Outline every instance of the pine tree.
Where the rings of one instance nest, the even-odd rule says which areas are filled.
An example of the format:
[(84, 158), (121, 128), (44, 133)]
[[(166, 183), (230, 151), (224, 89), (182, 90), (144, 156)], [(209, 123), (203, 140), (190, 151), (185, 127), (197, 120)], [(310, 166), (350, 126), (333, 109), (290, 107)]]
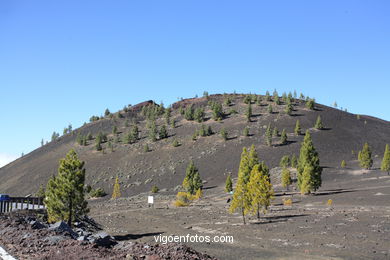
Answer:
[(185, 113), (184, 115), (185, 119), (190, 121), (194, 120), (194, 109), (192, 104), (186, 108)]
[(166, 108), (164, 113), (164, 117), (167, 125), (170, 125), (171, 109), (170, 108)]
[(369, 143), (365, 143), (362, 150), (359, 154), (359, 156), (360, 166), (365, 169), (370, 169), (372, 166), (373, 165), (372, 154), (371, 150), (368, 144)]
[(95, 147), (97, 151), (101, 151), (102, 150), (101, 141), (102, 143), (101, 137), (99, 134), (96, 138), (95, 143)]
[(112, 129), (112, 134), (116, 135), (118, 130), (117, 131), (117, 127), (115, 124)]
[(204, 121), (205, 113), (203, 108), (196, 108), (194, 113), (194, 117), (195, 121), (198, 121), (196, 122), (200, 123)]
[(70, 150), (67, 154), (65, 158), (59, 161), (58, 176), (53, 176), (48, 182), (45, 195), (46, 195), (44, 202), (47, 209), (48, 217), (48, 222), (55, 222), (61, 220), (67, 221), (69, 226), (71, 226), (74, 220), (88, 213), (87, 201), (84, 199), (85, 192), (84, 188), (85, 176), (84, 162), (79, 160), (75, 150)]
[(288, 192), (289, 189), (289, 184), (290, 186), (292, 182), (291, 175), (290, 171), (285, 167), (284, 167), (282, 171), (281, 182), (282, 182), (282, 186), (287, 189)]
[(260, 219), (260, 210), (263, 209), (263, 213), (265, 214), (273, 198), (274, 192), (268, 176), (262, 172), (259, 164), (256, 164), (253, 168), (250, 174), (250, 179), (247, 185), (247, 189), (248, 195), (250, 202), (250, 210), (253, 214), (257, 214), (257, 218)]
[(281, 137), (280, 141), (282, 145), (283, 145), (287, 144), (287, 140), (288, 142), (287, 137), (286, 131), (284, 128), (281, 135)]
[(346, 163), (345, 160), (342, 160), (341, 164), (341, 168), (345, 168), (346, 167)]
[[(298, 182), (298, 188), (305, 193), (317, 190), (321, 185), (321, 178), (322, 168), (320, 167), (320, 163), (318, 154), (313, 144), (310, 133), (307, 129), (304, 139), (301, 145), (299, 161), (298, 162), (298, 166), (297, 170), (298, 170), (297, 176)], [(305, 187), (303, 187), (303, 181), (305, 177), (307, 182), (305, 183)], [(305, 173), (309, 175), (304, 177), (304, 171), (306, 171)]]
[(300, 134), (301, 136), (301, 130), (300, 121), (298, 120), (297, 119), (294, 131), (295, 135), (299, 136)]
[(388, 176), (390, 173), (389, 173), (390, 171), (390, 153), (389, 146), (390, 145), (386, 144), (385, 150), (383, 158), (381, 165), (381, 171), (387, 172)]
[(186, 171), (186, 175), (183, 181), (182, 186), (188, 193), (193, 195), (195, 194), (197, 190), (202, 188), (202, 183), (198, 170), (195, 165), (193, 161), (190, 161), (189, 165), (187, 167)]
[(286, 155), (282, 157), (280, 161), (279, 166), (285, 168), (289, 167), (291, 162), (290, 159), (291, 158), (287, 155)]
[(212, 102), (211, 106), (212, 112), (213, 110), (213, 114), (212, 116), (215, 121), (219, 121), (223, 119), (224, 116), (222, 104), (221, 104), (217, 102)]
[(279, 132), (277, 128), (278, 127), (274, 127), (273, 129), (272, 136), (274, 137), (278, 137), (279, 136)]
[(165, 125), (162, 125), (159, 132), (159, 137), (160, 139), (164, 139), (168, 137), (168, 133)]
[(152, 121), (149, 127), (149, 137), (151, 141), (155, 142), (157, 139), (157, 129), (156, 125), (154, 121)]
[(224, 141), (227, 141), (228, 139), (228, 133), (226, 129), (224, 128), (223, 127), (220, 131), (220, 134)]
[(104, 114), (106, 117), (110, 115), (111, 114), (108, 108), (107, 108), (104, 113)]
[[(233, 197), (229, 210), (232, 213), (238, 210), (239, 210), (243, 218), (243, 221), (244, 225), (246, 224), (245, 219), (245, 215), (249, 212), (250, 208), (251, 202), (247, 188), (247, 184), (245, 182), (245, 173), (241, 171), (239, 171), (237, 183), (233, 194)], [(243, 156), (242, 154), (241, 161), (243, 160)], [(241, 168), (241, 164), (240, 162), (240, 166)]]
[(118, 176), (116, 176), (115, 182), (114, 184), (113, 191), (111, 199), (116, 199), (120, 197), (121, 197), (120, 187), (119, 180)]
[(298, 160), (295, 154), (293, 154), (291, 158), (291, 164), (290, 162), (291, 166), (291, 167), (296, 168), (297, 168), (298, 162)]
[(249, 127), (245, 127), (243, 131), (243, 135), (245, 136), (249, 136)]
[(266, 142), (268, 146), (272, 146), (272, 138), (271, 125), (269, 124), (266, 130), (265, 137), (266, 135)]
[(310, 109), (310, 110), (314, 110), (314, 102), (315, 104), (314, 99), (312, 99), (308, 98), (306, 102), (306, 107)]
[(321, 118), (321, 116), (318, 116), (314, 127), (319, 130), (323, 129), (324, 128)]
[(144, 151), (145, 153), (150, 151), (150, 149), (147, 143), (146, 145), (145, 143), (144, 147)]
[(271, 114), (273, 113), (272, 105), (270, 103), (268, 106), (268, 113)]
[(245, 114), (248, 122), (251, 122), (252, 112), (252, 107), (251, 103), (249, 103), (247, 109), (246, 113)]
[(251, 95), (246, 95), (244, 99), (244, 103), (247, 104), (251, 104), (252, 100)]
[(225, 182), (225, 191), (229, 193), (233, 190), (233, 184), (231, 176), (231, 174), (229, 173)]
[(291, 103), (288, 103), (285, 108), (285, 111), (287, 115), (291, 115), (293, 110), (293, 107)]
[(266, 91), (265, 97), (266, 101), (270, 101), (271, 99), (269, 91)]
[[(248, 162), (249, 170), (251, 171), (255, 165), (260, 164), (257, 152), (254, 145), (252, 144), (249, 151), (248, 156)], [(250, 180), (248, 179), (250, 178), (246, 179), (246, 182)]]

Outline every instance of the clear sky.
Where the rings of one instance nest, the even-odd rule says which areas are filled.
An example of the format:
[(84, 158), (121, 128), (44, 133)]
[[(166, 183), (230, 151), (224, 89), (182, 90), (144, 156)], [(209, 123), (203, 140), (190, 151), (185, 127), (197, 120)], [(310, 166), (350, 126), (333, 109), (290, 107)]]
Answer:
[(390, 1), (297, 0), (257, 1), (178, 0), (150, 1), (78, 1), (2, 0), (0, 4), (0, 88), (1, 92), (0, 111), (0, 165), (40, 146), (41, 139), (49, 140), (54, 130), (61, 133), (64, 127), (72, 122), (74, 128), (78, 127), (92, 115), (101, 115), (106, 107), (115, 112), (127, 104), (133, 104), (150, 99), (169, 104), (181, 97), (192, 97), (206, 90), (210, 93), (237, 92), (263, 93), (277, 89), (279, 93), (295, 90), (316, 98), (319, 103), (330, 105), (335, 101), (342, 107), (353, 113), (366, 114), (390, 120), (389, 98), (390, 92)]

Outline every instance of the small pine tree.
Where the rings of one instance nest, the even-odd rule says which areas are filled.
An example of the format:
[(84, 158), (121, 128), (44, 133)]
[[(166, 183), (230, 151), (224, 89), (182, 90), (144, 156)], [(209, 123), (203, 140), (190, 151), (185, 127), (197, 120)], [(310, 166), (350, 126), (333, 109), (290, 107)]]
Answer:
[(278, 127), (274, 127), (273, 129), (272, 136), (274, 137), (278, 137), (279, 136), (279, 132), (277, 128)]
[(285, 168), (289, 167), (291, 163), (290, 158), (288, 155), (286, 155), (282, 157), (280, 162), (279, 165), (281, 167)]
[(285, 110), (285, 111), (287, 115), (291, 115), (293, 110), (293, 107), (291, 103), (290, 103), (286, 105)]
[(233, 190), (233, 184), (231, 176), (231, 174), (229, 173), (226, 179), (225, 184), (225, 191), (229, 193)]
[(324, 128), (321, 118), (321, 116), (318, 116), (314, 127), (319, 130), (322, 130)]
[(194, 120), (194, 110), (193, 105), (191, 105), (187, 107), (185, 111), (184, 116), (186, 120), (190, 121)]
[(266, 142), (268, 146), (272, 146), (272, 138), (271, 125), (269, 124), (266, 130), (266, 135), (265, 133), (266, 138)]
[(246, 117), (248, 122), (251, 122), (252, 112), (252, 107), (251, 103), (249, 103), (247, 109), (246, 113), (245, 114)]
[(314, 102), (315, 104), (314, 99), (312, 99), (308, 98), (306, 102), (306, 107), (310, 109), (310, 110), (314, 110)]
[(113, 191), (111, 199), (116, 199), (120, 197), (121, 197), (120, 187), (119, 180), (118, 176), (116, 176), (115, 182), (114, 184)]
[(252, 100), (251, 95), (246, 95), (244, 99), (244, 103), (247, 104), (251, 104)]
[(345, 160), (342, 160), (341, 164), (341, 168), (345, 168), (346, 167), (346, 163)]
[(301, 130), (300, 121), (298, 120), (297, 119), (294, 131), (295, 135), (299, 136), (300, 134), (301, 136)]
[(291, 167), (296, 168), (297, 168), (298, 162), (298, 160), (295, 154), (294, 153), (291, 157)]
[(159, 137), (160, 139), (164, 139), (168, 137), (168, 133), (165, 125), (162, 125), (159, 132)]
[(370, 169), (372, 166), (373, 165), (372, 154), (371, 150), (368, 144), (369, 143), (365, 143), (361, 152), (359, 152), (359, 156), (360, 166), (365, 169)]
[(271, 114), (273, 113), (272, 105), (270, 103), (268, 106), (268, 113)]
[(144, 147), (144, 151), (145, 153), (150, 151), (150, 149), (147, 143), (146, 145), (145, 143)]
[(101, 142), (101, 138), (102, 137), (98, 136), (97, 135), (95, 143), (95, 147), (97, 151), (101, 151), (102, 149)]
[(390, 173), (389, 173), (390, 171), (390, 151), (389, 146), (390, 145), (386, 144), (384, 155), (381, 163), (381, 171), (387, 172), (388, 176)]
[(220, 134), (223, 140), (226, 141), (228, 140), (228, 133), (226, 129), (224, 128), (223, 128), (220, 130)]
[(266, 91), (265, 97), (266, 101), (270, 101), (271, 99), (269, 91)]
[(152, 121), (149, 127), (149, 137), (151, 141), (155, 142), (157, 139), (157, 127), (154, 121)]
[(106, 117), (110, 115), (111, 114), (108, 108), (107, 108), (104, 113), (104, 114)]
[(290, 171), (286, 168), (283, 168), (281, 178), (282, 186), (287, 189), (288, 192), (289, 188), (289, 184), (290, 186), (292, 182), (291, 175)]
[(243, 136), (247, 136), (245, 137), (249, 136), (249, 127), (245, 127), (243, 131)]
[(194, 113), (194, 117), (195, 121), (198, 121), (196, 122), (200, 123), (204, 121), (205, 113), (203, 108), (196, 108)]
[(281, 135), (281, 137), (280, 141), (282, 145), (288, 144), (286, 143), (288, 142), (287, 137), (286, 131), (284, 128)]
[(118, 130), (117, 131), (117, 127), (115, 124), (112, 128), (112, 134), (116, 135)]

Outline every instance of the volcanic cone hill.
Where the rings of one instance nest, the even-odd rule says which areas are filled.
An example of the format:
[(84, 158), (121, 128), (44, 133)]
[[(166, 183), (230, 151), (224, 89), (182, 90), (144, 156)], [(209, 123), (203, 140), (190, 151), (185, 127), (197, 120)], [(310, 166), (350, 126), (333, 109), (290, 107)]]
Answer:
[[(15, 195), (25, 195), (35, 193), (41, 184), (45, 186), (50, 176), (57, 173), (59, 159), (63, 158), (70, 149), (74, 149), (85, 162), (87, 182), (94, 188), (101, 187), (110, 193), (117, 175), (121, 184), (121, 191), (124, 196), (149, 191), (154, 184), (162, 190), (172, 190), (182, 183), (188, 163), (193, 159), (207, 188), (223, 184), (229, 171), (236, 177), (242, 148), (254, 144), (260, 157), (270, 167), (277, 167), (282, 156), (294, 154), (298, 156), (303, 134), (298, 136), (294, 135), (295, 121), (300, 120), (302, 134), (309, 128), (314, 144), (319, 153), (321, 164), (324, 168), (322, 180), (332, 180), (334, 174), (332, 168), (338, 167), (343, 159), (350, 165), (357, 165), (357, 153), (367, 141), (373, 152), (374, 168), (379, 166), (386, 143), (390, 143), (390, 122), (368, 116), (360, 116), (315, 103), (314, 110), (307, 108), (305, 100), (292, 99), (293, 110), (290, 116), (285, 112), (286, 104), (282, 99), (278, 106), (272, 99), (267, 102), (265, 96), (260, 96), (260, 103), (253, 101), (251, 122), (244, 116), (249, 105), (244, 102), (248, 95), (234, 94), (227, 94), (182, 100), (172, 105), (171, 120), (175, 120), (176, 126), (167, 125), (168, 137), (153, 142), (149, 137), (148, 120), (142, 113), (148, 106), (158, 109), (159, 105), (149, 101), (132, 106), (89, 123), (41, 147), (5, 166), (0, 169), (0, 192)], [(273, 146), (267, 146), (265, 137), (266, 127), (270, 124), (281, 133), (284, 128), (287, 132), (288, 142), (284, 145), (280, 145), (280, 137), (273, 137)], [(194, 108), (203, 107), (205, 112), (205, 120), (201, 123), (191, 120), (187, 120), (181, 112), (190, 106)], [(211, 106), (214, 101), (223, 104), (224, 118), (218, 121), (213, 119)], [(133, 124), (138, 125), (140, 139), (130, 144), (124, 142), (125, 136), (130, 131)], [(193, 134), (201, 128), (211, 126), (213, 134), (209, 136), (198, 136), (193, 140)], [(101, 144), (102, 150), (98, 152), (95, 146), (95, 139), (100, 132), (107, 135), (107, 141)], [(87, 135), (92, 133), (92, 139), (87, 141), (86, 145), (79, 145), (76, 139)], [(163, 115), (159, 115), (155, 121), (158, 130), (167, 122)], [(321, 116), (324, 127), (321, 131), (314, 128), (317, 116)], [(225, 141), (218, 132), (223, 128), (227, 131), (229, 137)], [(249, 127), (249, 136), (243, 136), (244, 127)], [(269, 113), (268, 104), (272, 104), (273, 112)], [(151, 151), (144, 151), (146, 143)], [(226, 105), (228, 96), (232, 104)], [(115, 125), (118, 133), (112, 133)], [(175, 139), (179, 145), (173, 146)], [(259, 96), (251, 95), (254, 100)]]

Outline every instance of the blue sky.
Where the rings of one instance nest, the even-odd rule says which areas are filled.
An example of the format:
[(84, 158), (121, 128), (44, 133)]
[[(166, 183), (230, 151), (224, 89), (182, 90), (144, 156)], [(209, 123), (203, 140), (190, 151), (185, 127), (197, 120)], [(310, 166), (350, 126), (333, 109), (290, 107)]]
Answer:
[(293, 91), (315, 97), (318, 102), (329, 105), (335, 101), (350, 112), (370, 115), (390, 120), (388, 100), (390, 96), (390, 1), (310, 1), (200, 1), (72, 1), (6, 1), (0, 1), (0, 88), (1, 92), (0, 165), (40, 146), (41, 138), (48, 140), (54, 130), (60, 132), (70, 123), (77, 128), (92, 115), (101, 115), (106, 107), (115, 112), (126, 104), (133, 104), (150, 99), (169, 104), (181, 97), (192, 97), (206, 90), (211, 93), (240, 92), (265, 93), (266, 90)]

